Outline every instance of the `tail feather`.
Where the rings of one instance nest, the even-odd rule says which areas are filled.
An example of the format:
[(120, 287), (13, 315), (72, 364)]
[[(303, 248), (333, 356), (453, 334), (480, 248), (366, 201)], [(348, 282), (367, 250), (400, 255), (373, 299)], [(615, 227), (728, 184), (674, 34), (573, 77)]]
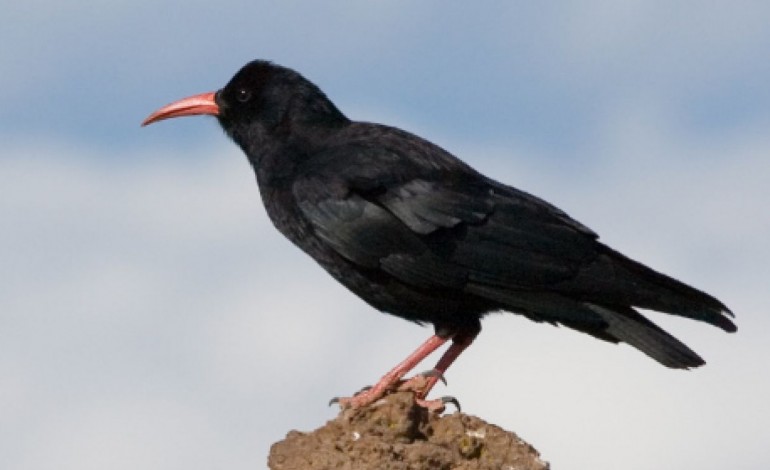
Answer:
[(604, 305), (626, 305), (649, 309), (694, 319), (716, 326), (728, 332), (735, 332), (738, 327), (729, 319), (735, 316), (722, 302), (710, 295), (645, 266), (605, 246), (605, 252), (593, 263), (578, 274), (575, 278), (560, 285), (564, 291), (587, 302), (595, 302)]
[(624, 342), (641, 351), (667, 367), (684, 369), (697, 367), (706, 364), (704, 360), (688, 347), (656, 325), (631, 307), (579, 301), (551, 293), (546, 294), (522, 291), (516, 291), (481, 285), (473, 284), (468, 286), (469, 292), (500, 303), (502, 308), (516, 312), (536, 321), (562, 325), (588, 334), (599, 339), (613, 343)]
[(672, 368), (685, 369), (701, 366), (705, 364), (704, 360), (688, 347), (633, 309), (629, 308), (608, 307), (587, 303), (585, 305), (604, 319), (607, 324), (606, 328), (603, 332), (638, 349), (665, 366)]

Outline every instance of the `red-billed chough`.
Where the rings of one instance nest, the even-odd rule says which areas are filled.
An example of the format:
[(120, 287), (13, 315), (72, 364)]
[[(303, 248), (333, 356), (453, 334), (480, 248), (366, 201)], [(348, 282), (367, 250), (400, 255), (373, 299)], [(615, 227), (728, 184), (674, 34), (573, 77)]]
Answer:
[[(594, 232), (543, 200), (484, 176), (437, 145), (400, 129), (347, 119), (318, 87), (293, 70), (264, 61), (253, 61), (242, 68), (222, 90), (189, 97), (165, 106), (149, 116), (142, 125), (173, 117), (202, 114), (215, 115), (226, 133), (240, 146), (253, 166), (266, 210), (276, 228), (315, 260), (337, 280), (376, 309), (413, 321), (434, 324), (435, 334), (370, 389), (339, 401), (344, 405), (361, 406), (372, 402), (398, 385), (413, 366), (451, 338), (452, 342), (432, 373), (420, 378), (418, 394), (422, 400), (450, 365), (481, 331), (480, 320), (488, 312), (507, 310), (536, 321), (566, 326), (606, 341), (628, 343), (667, 367), (688, 369), (705, 363), (695, 352), (640, 314), (635, 307), (659, 311), (709, 323), (729, 332), (737, 331), (730, 310), (716, 298), (653, 270), (602, 244)], [(428, 407), (442, 408), (442, 401), (424, 402)]]

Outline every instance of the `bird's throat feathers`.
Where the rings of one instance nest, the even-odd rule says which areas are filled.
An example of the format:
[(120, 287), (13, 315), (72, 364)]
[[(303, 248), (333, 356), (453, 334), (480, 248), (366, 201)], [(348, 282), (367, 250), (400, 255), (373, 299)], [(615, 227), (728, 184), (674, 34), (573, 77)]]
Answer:
[[(323, 99), (312, 99), (303, 93), (296, 94), (280, 105), (274, 105), (249, 119), (238, 116), (232, 118), (226, 114), (219, 116), (219, 121), (226, 134), (241, 148), (255, 168), (265, 165), (282, 155), (291, 155), (294, 160), (304, 153), (323, 142), (334, 133), (351, 123), (324, 95), (317, 91)], [(281, 167), (288, 167), (297, 162), (292, 162), (283, 160)], [(304, 152), (290, 151), (303, 148)]]

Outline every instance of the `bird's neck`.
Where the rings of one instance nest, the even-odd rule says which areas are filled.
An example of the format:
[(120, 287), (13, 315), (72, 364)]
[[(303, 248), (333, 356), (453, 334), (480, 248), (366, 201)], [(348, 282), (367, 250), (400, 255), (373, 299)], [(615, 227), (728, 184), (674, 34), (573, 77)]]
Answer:
[(309, 126), (302, 126), (285, 135), (269, 135), (262, 139), (255, 139), (245, 145), (241, 145), (256, 173), (258, 184), (262, 187), (270, 186), (275, 187), (282, 186), (284, 181), (291, 181), (300, 165), (317, 153), (323, 151), (329, 141), (340, 129), (333, 127)]

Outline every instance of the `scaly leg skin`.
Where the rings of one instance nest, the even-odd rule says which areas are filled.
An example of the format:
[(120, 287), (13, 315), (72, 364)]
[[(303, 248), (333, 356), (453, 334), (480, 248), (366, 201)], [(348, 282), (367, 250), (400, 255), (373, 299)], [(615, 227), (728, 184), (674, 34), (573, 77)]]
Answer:
[[(422, 376), (417, 376), (403, 383), (398, 389), (412, 389), (416, 391), (418, 404), (433, 412), (439, 413), (443, 412), (447, 403), (453, 403), (459, 411), (460, 407), (458, 401), (452, 397), (443, 397), (432, 400), (425, 399), (432, 388), (439, 380), (443, 380), (444, 375), (452, 363), (459, 357), (462, 352), (470, 346), (477, 335), (478, 331), (466, 333), (461, 333), (454, 336), (451, 345), (438, 361), (431, 374)], [(414, 382), (414, 387), (409, 386)]]
[(367, 406), (381, 398), (389, 392), (394, 390), (402, 381), (403, 377), (410, 371), (420, 362), (446, 342), (450, 338), (433, 335), (424, 343), (405, 359), (382, 377), (375, 385), (351, 397), (334, 398), (331, 403), (338, 403), (341, 408), (351, 407), (356, 408)]
[(352, 397), (334, 398), (331, 403), (337, 403), (343, 408), (351, 407), (356, 408), (370, 405), (392, 391), (401, 390), (411, 390), (415, 392), (418, 404), (434, 412), (443, 412), (446, 403), (451, 402), (458, 403), (452, 398), (447, 397), (434, 400), (424, 400), (437, 381), (442, 379), (445, 372), (454, 361), (472, 342), (479, 331), (465, 333), (460, 333), (452, 336), (452, 345), (442, 356), (431, 374), (417, 376), (404, 382), (403, 377), (419, 363), (448, 340), (450, 336), (440, 335), (433, 335), (410, 355), (385, 375), (372, 387), (363, 391)]

